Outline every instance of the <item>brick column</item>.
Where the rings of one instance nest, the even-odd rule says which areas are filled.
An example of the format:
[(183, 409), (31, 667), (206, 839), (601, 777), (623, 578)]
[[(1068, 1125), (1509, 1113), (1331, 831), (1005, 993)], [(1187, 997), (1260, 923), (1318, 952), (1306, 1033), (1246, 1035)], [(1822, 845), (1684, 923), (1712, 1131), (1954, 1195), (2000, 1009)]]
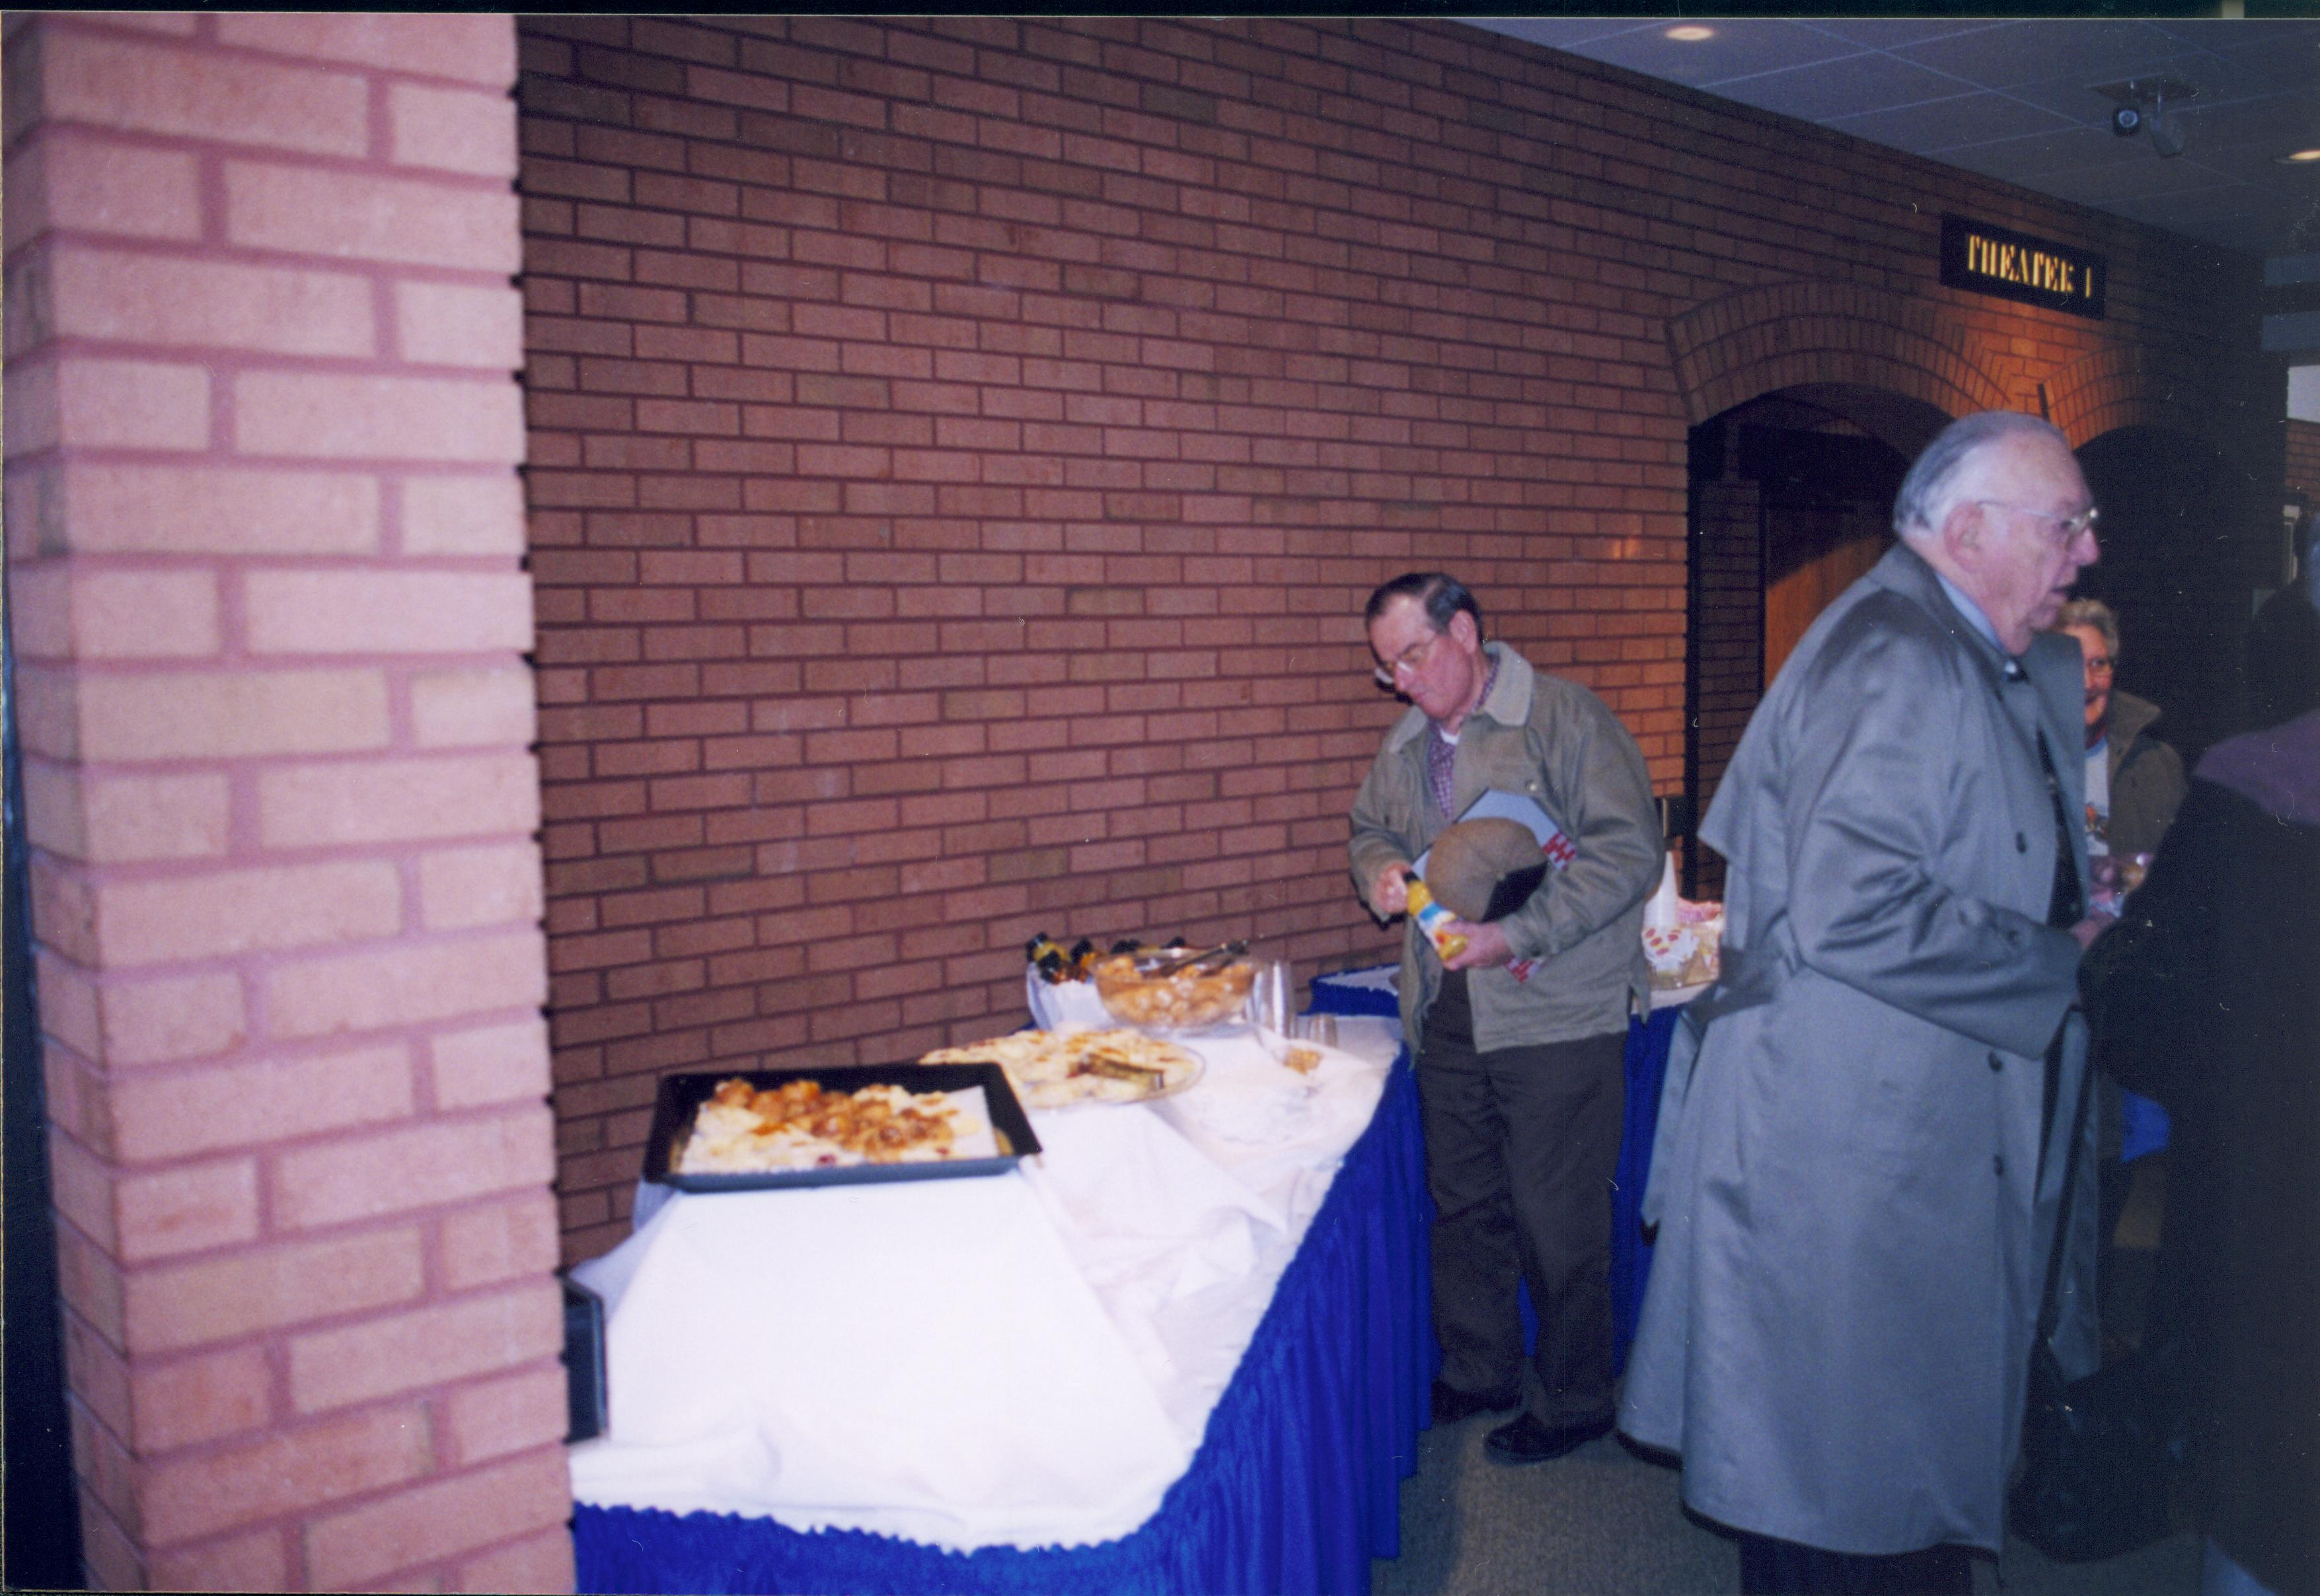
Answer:
[(177, 15), (11, 16), (6, 48), (6, 538), (69, 1393), (88, 1577), (99, 1588), (568, 1590), (572, 1580), (545, 1034), (530, 594), (517, 467), (522, 457), (512, 25), (505, 16)]

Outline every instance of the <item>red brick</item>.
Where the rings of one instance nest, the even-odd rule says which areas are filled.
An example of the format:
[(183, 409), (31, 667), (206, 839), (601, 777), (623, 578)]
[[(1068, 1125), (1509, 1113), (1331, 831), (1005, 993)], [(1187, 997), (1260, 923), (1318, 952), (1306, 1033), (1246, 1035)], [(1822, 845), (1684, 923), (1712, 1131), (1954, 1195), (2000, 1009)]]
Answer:
[[(570, 1484), (561, 1447), (459, 1474), (310, 1524), (304, 1532), (308, 1574), (317, 1588), (341, 1588), (419, 1564), (487, 1545), (517, 1533), (562, 1524), (571, 1511)], [(477, 1501), (491, 1502), (494, 1511), (480, 1514), (473, 1510)]]
[(234, 244), (258, 248), (468, 270), (512, 273), (521, 268), (517, 241), (517, 203), (513, 193), (422, 179), (374, 177), (303, 167), (230, 161), (224, 165), (226, 236)]
[(257, 654), (448, 653), (529, 649), (532, 639), (530, 580), (521, 573), (257, 570), (244, 579), (248, 647)]
[(276, 1434), (241, 1447), (213, 1451), (151, 1468), (140, 1492), (145, 1533), (151, 1544), (166, 1546), (285, 1513), (319, 1507), (420, 1477), (431, 1467), (432, 1439), (423, 1408), (406, 1406), (380, 1409)]
[(257, 371), (243, 373), (235, 379), (236, 445), (243, 453), (316, 458), (486, 463), (513, 462), (522, 455), (521, 397), (514, 383)]
[(48, 117), (135, 131), (272, 146), (310, 154), (360, 156), (368, 145), (367, 97), (360, 77), (235, 57), (218, 51), (147, 43), (51, 29), (44, 35), (40, 64), (40, 105)]
[(440, 1204), (553, 1178), (551, 1132), (545, 1105), (524, 1104), (484, 1117), (443, 1121), (359, 1139), (343, 1139), (285, 1153), (275, 1163), (271, 1210), (276, 1224), (292, 1230), (334, 1224)]
[(131, 255), (72, 246), (59, 249), (46, 267), (51, 328), (59, 336), (177, 346), (197, 346), (285, 355), (367, 356), (376, 352), (376, 331), (370, 287), (363, 278), (344, 272), (285, 266), (265, 266), (156, 255)]
[(313, 1133), (405, 1117), (414, 1102), (407, 1046), (394, 1044), (303, 1057), (261, 1059), (198, 1070), (124, 1076), (110, 1086), (110, 1114), (117, 1157), (131, 1164), (234, 1148), (283, 1142)]
[(123, 1332), (132, 1356), (191, 1348), (330, 1316), (410, 1301), (423, 1286), (418, 1233), (407, 1227), (322, 1242), (276, 1245), (196, 1262), (140, 1270), (125, 1281)]

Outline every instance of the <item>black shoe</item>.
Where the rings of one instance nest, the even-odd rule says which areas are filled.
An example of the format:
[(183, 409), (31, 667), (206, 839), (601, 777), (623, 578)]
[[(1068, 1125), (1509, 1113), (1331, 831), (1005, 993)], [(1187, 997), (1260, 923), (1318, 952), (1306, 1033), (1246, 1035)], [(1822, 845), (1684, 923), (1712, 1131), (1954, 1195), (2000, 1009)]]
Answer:
[(1455, 1423), (1478, 1413), (1500, 1411), (1518, 1406), (1520, 1401), (1520, 1391), (1488, 1393), (1472, 1393), (1460, 1392), (1437, 1380), (1431, 1388), (1431, 1416), (1433, 1424), (1443, 1425)]
[(1491, 1431), (1485, 1439), (1486, 1453), (1495, 1461), (1509, 1465), (1533, 1464), (1559, 1457), (1596, 1438), (1609, 1433), (1614, 1424), (1610, 1418), (1551, 1428), (1527, 1411), (1512, 1421)]

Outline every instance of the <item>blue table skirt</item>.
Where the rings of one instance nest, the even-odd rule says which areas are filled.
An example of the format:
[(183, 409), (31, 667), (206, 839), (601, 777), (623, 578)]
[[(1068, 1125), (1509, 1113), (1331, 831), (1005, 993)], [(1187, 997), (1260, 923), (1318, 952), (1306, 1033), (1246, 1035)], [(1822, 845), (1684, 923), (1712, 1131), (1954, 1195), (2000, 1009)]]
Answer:
[(1368, 1591), (1370, 1559), (1398, 1555), (1398, 1483), (1413, 1472), (1437, 1356), (1429, 1323), (1427, 1227), (1430, 1222), (1413, 1073), (1406, 1059), (1393, 1068), (1373, 1122), (1353, 1146), (1217, 1408), (1190, 1466), (1142, 1528), (1120, 1539), (1081, 1549), (984, 1548), (967, 1555), (850, 1529), (802, 1533), (766, 1519), (579, 1505), (574, 1525), (579, 1590), (585, 1591), (931, 1593), (936, 1592), (1278, 1592), (1284, 1596)]

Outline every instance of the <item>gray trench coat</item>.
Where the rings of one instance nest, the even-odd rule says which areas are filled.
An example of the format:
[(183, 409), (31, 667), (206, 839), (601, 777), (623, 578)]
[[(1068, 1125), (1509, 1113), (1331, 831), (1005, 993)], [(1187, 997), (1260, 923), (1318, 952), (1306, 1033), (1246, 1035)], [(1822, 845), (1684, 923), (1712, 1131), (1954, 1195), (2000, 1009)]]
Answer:
[[(2025, 662), (2029, 681), (2005, 683), (2002, 655), (1946, 600), (1929, 565), (1903, 545), (1840, 597), (1810, 629), (1755, 713), (1700, 832), (1729, 861), (1725, 979), (1686, 1020), (1664, 1098), (1645, 1214), (1661, 1227), (1619, 1421), (1637, 1441), (1682, 1454), (1684, 1498), (1695, 1510), (1731, 1527), (1846, 1553), (1890, 1555), (1950, 1541), (1995, 1549), (2002, 1539), (2004, 1487), (2018, 1444), (2025, 1378), (2084, 1038), (2072, 1005), (2078, 944), (2047, 924), (2058, 826), (2033, 738), (2043, 726), (2073, 820), (2083, 803), (2080, 664), (2067, 637), (2039, 636)], [(2041, 1149), (2044, 1051), (2068, 1019), (2061, 1109)], [(2075, 1299), (2065, 1368), (2092, 1364), (2091, 1303)], [(2090, 1151), (2074, 1213), (2095, 1222)], [(2086, 886), (2083, 828), (2070, 825), (2073, 864)]]

